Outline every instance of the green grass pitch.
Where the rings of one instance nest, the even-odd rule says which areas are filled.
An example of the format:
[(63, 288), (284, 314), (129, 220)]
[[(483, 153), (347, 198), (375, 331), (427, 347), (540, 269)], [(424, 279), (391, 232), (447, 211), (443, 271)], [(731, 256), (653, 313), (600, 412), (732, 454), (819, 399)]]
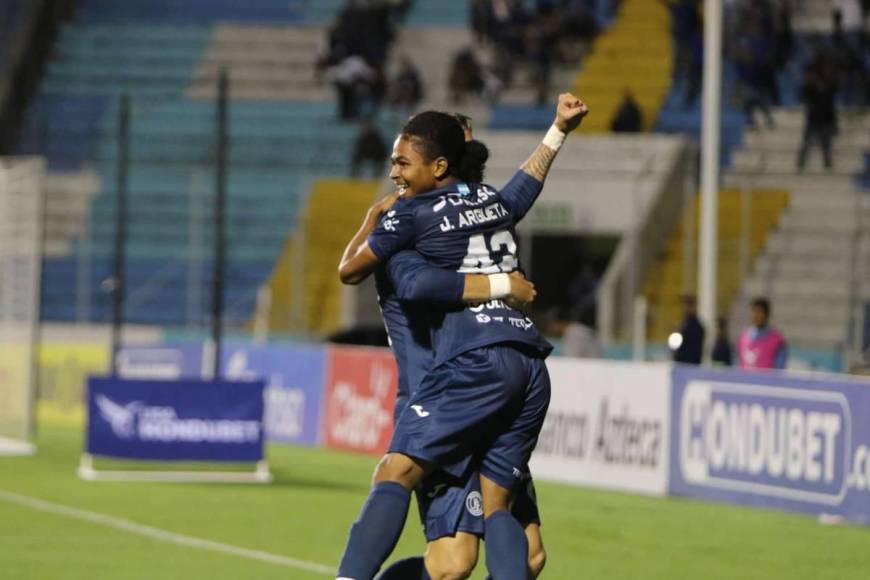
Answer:
[[(870, 573), (870, 529), (820, 526), (814, 519), (795, 515), (684, 500), (651, 498), (544, 483), (537, 484), (549, 559), (543, 579), (825, 579), (866, 578)], [(36, 457), (0, 457), (0, 490), (127, 520), (174, 533), (335, 567), (343, 547), (346, 533), (365, 496), (375, 458), (313, 449), (270, 446), (269, 456), (276, 478), (274, 485), (180, 484), (81, 482), (74, 473), (81, 444), (81, 427), (43, 425)], [(12, 502), (0, 495), (0, 580), (82, 579), (208, 579), (323, 579), (330, 575), (172, 543)], [(421, 553), (424, 545), (414, 509), (394, 557)], [(484, 578), (483, 555), (473, 578)]]

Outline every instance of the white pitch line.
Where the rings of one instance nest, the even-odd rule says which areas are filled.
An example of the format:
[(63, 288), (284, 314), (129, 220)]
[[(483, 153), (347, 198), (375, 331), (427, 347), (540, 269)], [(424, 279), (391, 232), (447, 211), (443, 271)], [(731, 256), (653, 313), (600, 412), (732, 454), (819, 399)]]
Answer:
[(233, 555), (268, 563), (322, 574), (326, 576), (334, 577), (335, 569), (325, 565), (270, 553), (180, 534), (141, 524), (122, 518), (76, 508), (6, 491), (0, 489), (0, 500), (41, 511), (64, 516), (117, 529), (156, 540), (179, 545)]

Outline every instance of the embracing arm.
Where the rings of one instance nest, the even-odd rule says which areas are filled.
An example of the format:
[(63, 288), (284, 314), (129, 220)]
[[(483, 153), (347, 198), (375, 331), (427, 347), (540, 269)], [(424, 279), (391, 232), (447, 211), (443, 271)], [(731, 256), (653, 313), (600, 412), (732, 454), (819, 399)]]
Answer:
[(342, 283), (352, 285), (359, 284), (368, 277), (380, 261), (378, 257), (367, 244), (368, 236), (377, 228), (380, 215), (389, 209), (398, 198), (398, 194), (392, 194), (377, 203), (368, 210), (362, 225), (358, 231), (345, 248), (339, 267), (339, 276)]
[(510, 274), (465, 274), (432, 266), (421, 255), (414, 251), (403, 251), (392, 257), (387, 264), (387, 272), (400, 300), (407, 301), (426, 301), (456, 303), (472, 303), (504, 298), (514, 303), (523, 305), (534, 300), (536, 293), (534, 285), (517, 272)]

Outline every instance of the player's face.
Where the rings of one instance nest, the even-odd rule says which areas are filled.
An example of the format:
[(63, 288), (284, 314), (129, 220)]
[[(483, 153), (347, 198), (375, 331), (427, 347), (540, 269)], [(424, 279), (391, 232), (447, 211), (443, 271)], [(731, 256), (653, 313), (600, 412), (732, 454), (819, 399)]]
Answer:
[(411, 196), (438, 188), (438, 180), (437, 175), (441, 175), (444, 171), (445, 158), (440, 158), (427, 162), (414, 146), (413, 140), (400, 136), (395, 140), (391, 160), (391, 166), (390, 177), (399, 189), (401, 195)]
[(752, 324), (758, 327), (766, 326), (767, 322), (767, 316), (763, 308), (756, 306), (751, 306), (751, 314)]

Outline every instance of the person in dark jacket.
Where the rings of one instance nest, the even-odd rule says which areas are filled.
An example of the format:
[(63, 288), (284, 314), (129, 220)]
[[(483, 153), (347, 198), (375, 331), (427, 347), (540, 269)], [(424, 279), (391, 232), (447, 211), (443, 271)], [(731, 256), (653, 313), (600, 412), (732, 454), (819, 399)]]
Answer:
[(733, 365), (733, 352), (728, 335), (727, 320), (723, 317), (718, 317), (716, 321), (717, 325), (712, 354), (712, 360), (714, 364), (729, 367)]
[(682, 300), (684, 315), (679, 332), (681, 339), (673, 354), (673, 360), (679, 363), (699, 365), (702, 361), (705, 330), (697, 315), (696, 302), (694, 295), (683, 295)]
[(623, 99), (618, 109), (611, 122), (611, 129), (613, 132), (636, 133), (641, 131), (643, 123), (643, 116), (640, 108), (631, 91), (627, 89), (624, 92)]
[(832, 140), (837, 130), (837, 114), (834, 101), (837, 88), (836, 83), (836, 74), (830, 58), (824, 53), (819, 53), (807, 68), (801, 89), (801, 95), (804, 103), (805, 117), (805, 123), (802, 142), (798, 157), (797, 166), (800, 171), (804, 168), (809, 147), (814, 142), (818, 142), (822, 150), (825, 169), (832, 169), (832, 159), (831, 152)]

